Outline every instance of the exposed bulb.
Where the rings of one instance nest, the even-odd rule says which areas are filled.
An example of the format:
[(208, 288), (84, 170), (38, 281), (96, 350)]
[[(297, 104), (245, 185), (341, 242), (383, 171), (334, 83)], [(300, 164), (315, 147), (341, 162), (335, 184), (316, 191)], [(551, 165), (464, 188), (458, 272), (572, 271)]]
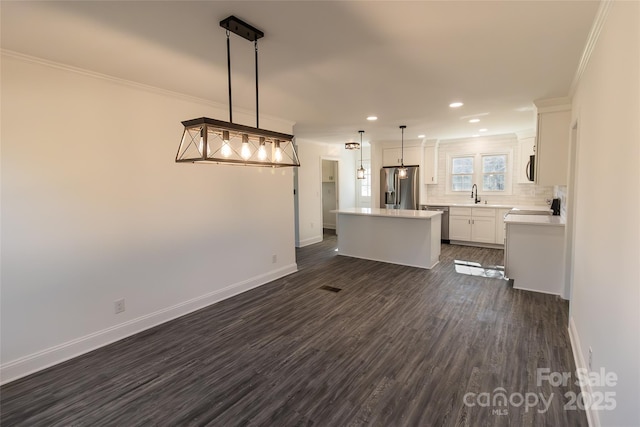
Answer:
[(251, 156), (251, 151), (249, 145), (248, 135), (243, 133), (242, 137), (241, 156), (244, 160), (248, 160)]
[(260, 144), (258, 150), (258, 159), (261, 161), (265, 161), (267, 158), (267, 153), (265, 145), (265, 139), (264, 137), (260, 137)]
[(204, 141), (201, 135), (199, 142), (199, 146), (198, 148), (200, 155), (202, 155), (204, 154), (203, 149), (204, 151)]
[(232, 151), (230, 146), (228, 142), (223, 142), (222, 146), (221, 151), (222, 156), (226, 157), (230, 157), (232, 153)]
[(276, 162), (280, 162), (284, 159), (283, 158), (282, 150), (280, 146), (280, 141), (276, 140), (275, 143), (275, 149), (274, 158)]
[(408, 175), (408, 171), (406, 167), (402, 166), (403, 167), (398, 168), (398, 177), (401, 179), (406, 179)]
[(221, 149), (221, 153), (223, 157), (230, 157), (232, 153), (231, 146), (230, 148), (229, 141), (229, 132), (227, 131), (223, 131), (223, 141)]
[(365, 169), (361, 166), (357, 171), (357, 179), (364, 179), (365, 177)]
[(205, 155), (204, 154), (204, 134), (205, 130), (201, 128), (200, 132), (200, 136), (198, 149), (201, 156)]

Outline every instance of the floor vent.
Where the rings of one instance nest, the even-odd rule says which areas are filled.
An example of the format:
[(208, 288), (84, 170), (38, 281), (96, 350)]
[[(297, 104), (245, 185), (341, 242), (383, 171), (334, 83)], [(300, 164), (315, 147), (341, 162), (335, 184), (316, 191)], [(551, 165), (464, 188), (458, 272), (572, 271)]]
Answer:
[(319, 289), (328, 291), (336, 293), (342, 290), (341, 288), (331, 287), (333, 286), (323, 285), (325, 286), (321, 286)]

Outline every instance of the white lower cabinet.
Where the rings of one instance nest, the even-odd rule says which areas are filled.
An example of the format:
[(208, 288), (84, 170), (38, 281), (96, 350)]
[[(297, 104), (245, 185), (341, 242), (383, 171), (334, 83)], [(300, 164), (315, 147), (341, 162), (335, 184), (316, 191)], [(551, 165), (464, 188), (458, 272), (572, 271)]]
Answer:
[(496, 244), (496, 209), (490, 208), (481, 208), (451, 207), (449, 221), (450, 225), (449, 234), (450, 240), (461, 241)]
[(449, 236), (450, 240), (467, 241), (471, 241), (471, 216), (454, 216), (450, 214), (449, 223)]
[(472, 217), (471, 242), (496, 243), (495, 239), (496, 235), (495, 214), (494, 212), (492, 217), (483, 217), (485, 216), (477, 217)]
[(507, 223), (506, 229), (505, 264), (505, 275), (513, 280), (514, 289), (529, 290), (563, 296), (564, 282), (564, 226)]

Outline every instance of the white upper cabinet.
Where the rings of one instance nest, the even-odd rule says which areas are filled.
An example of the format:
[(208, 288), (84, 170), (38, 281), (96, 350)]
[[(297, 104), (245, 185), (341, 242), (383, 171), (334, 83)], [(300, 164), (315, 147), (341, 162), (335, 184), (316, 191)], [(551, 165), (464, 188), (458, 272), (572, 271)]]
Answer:
[(428, 145), (424, 147), (424, 184), (438, 184), (438, 147), (436, 143), (432, 145)]
[[(402, 162), (402, 152), (401, 148), (387, 148), (383, 150), (383, 166), (400, 166)], [(421, 165), (422, 150), (421, 147), (404, 147), (404, 165), (409, 166)]]
[(536, 159), (535, 182), (540, 185), (548, 186), (561, 185), (566, 185), (567, 181), (570, 133), (571, 109), (570, 104), (560, 104), (555, 100), (535, 101), (538, 108), (537, 136), (535, 149)]

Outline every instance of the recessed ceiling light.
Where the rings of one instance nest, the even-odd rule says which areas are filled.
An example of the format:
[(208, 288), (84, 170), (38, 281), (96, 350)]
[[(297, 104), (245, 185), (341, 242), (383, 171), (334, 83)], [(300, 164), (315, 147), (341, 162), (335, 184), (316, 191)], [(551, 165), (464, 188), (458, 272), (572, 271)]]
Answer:
[(464, 105), (462, 102), (454, 102), (450, 104), (449, 103), (449, 107), (454, 108), (458, 108)]
[(473, 135), (471, 136), (473, 137), (479, 137), (479, 134), (475, 134)]
[(480, 129), (479, 128), (479, 132), (485, 132), (489, 130), (485, 128), (484, 128)]
[(476, 123), (480, 122), (480, 119), (476, 118), (472, 118), (474, 119), (470, 119), (469, 122), (470, 123)]
[(421, 134), (417, 136), (419, 137), (417, 138), (424, 138), (427, 136), (423, 134)]
[(369, 121), (374, 121), (378, 119), (378, 117), (376, 116), (368, 116), (367, 119)]

